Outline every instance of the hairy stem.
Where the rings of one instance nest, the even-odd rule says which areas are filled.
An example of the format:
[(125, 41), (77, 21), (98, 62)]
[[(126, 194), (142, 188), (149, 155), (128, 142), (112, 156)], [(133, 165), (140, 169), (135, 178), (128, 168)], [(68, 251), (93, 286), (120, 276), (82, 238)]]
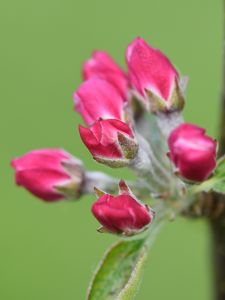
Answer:
[[(120, 179), (112, 177), (102, 172), (94, 171), (88, 171), (87, 173), (86, 171), (86, 176), (84, 185), (82, 191), (83, 194), (93, 194), (94, 190), (95, 187), (105, 192), (114, 194), (119, 192), (118, 191), (118, 184), (120, 180)], [(139, 181), (126, 181), (128, 185), (136, 196), (141, 199), (149, 198), (150, 194), (148, 186), (143, 182)]]
[(165, 178), (166, 173), (164, 174), (164, 170), (158, 168), (162, 168), (159, 163), (157, 159), (151, 149), (149, 144), (146, 139), (137, 133), (136, 135), (138, 140), (139, 148), (137, 154), (130, 164), (130, 168), (138, 178), (140, 178), (148, 185), (150, 190), (152, 194), (158, 195), (162, 190), (166, 190), (167, 186), (166, 177)]
[(168, 114), (158, 113), (157, 118), (156, 118), (159, 129), (166, 140), (167, 140), (169, 136), (173, 130), (184, 122), (183, 118), (180, 112), (175, 112)]

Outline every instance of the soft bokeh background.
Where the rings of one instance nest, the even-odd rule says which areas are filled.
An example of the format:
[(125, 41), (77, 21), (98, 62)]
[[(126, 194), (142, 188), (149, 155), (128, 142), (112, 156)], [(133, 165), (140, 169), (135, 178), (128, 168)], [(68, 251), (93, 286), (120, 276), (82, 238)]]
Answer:
[[(14, 184), (13, 173), (9, 166), (10, 159), (32, 149), (46, 147), (63, 147), (85, 161), (87, 167), (92, 169), (99, 166), (91, 160), (89, 153), (81, 143), (76, 128), (81, 119), (73, 112), (72, 93), (81, 82), (80, 71), (81, 63), (88, 58), (93, 49), (103, 49), (109, 51), (118, 62), (124, 65), (124, 52), (127, 44), (135, 37), (140, 35), (153, 45), (163, 50), (179, 68), (183, 74), (188, 74), (190, 78), (187, 95), (187, 103), (185, 114), (187, 120), (206, 127), (209, 133), (216, 136), (218, 103), (220, 93), (222, 45), (222, 1), (205, 0), (191, 1), (169, 0), (108, 1), (104, 0), (15, 0), (0, 2), (1, 54), (1, 118), (0, 166), (1, 180), (0, 225), (0, 299), (9, 300), (57, 300), (84, 299), (88, 282), (95, 267), (106, 247), (117, 239), (111, 236), (97, 234), (95, 230), (98, 225), (90, 213), (90, 207), (94, 197), (88, 197), (77, 203), (61, 203), (49, 205), (37, 200), (22, 189), (16, 188)], [(204, 222), (179, 219), (165, 228), (156, 242), (150, 254), (143, 283), (137, 299), (209, 300), (212, 293), (210, 255), (210, 237), (207, 226)], [(120, 177), (125, 176), (127, 171), (118, 170), (115, 174)]]

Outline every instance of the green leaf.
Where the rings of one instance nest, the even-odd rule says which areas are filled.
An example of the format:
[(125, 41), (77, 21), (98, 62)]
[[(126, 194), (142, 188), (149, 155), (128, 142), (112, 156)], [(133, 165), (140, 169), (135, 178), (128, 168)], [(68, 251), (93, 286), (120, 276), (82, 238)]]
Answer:
[(203, 182), (202, 184), (198, 185), (194, 188), (194, 192), (201, 192), (203, 191), (207, 192), (212, 190), (219, 193), (224, 194), (225, 194), (225, 156), (222, 156), (217, 162), (217, 166), (214, 172), (214, 175), (209, 179)]
[(140, 280), (142, 273), (145, 261), (147, 257), (147, 252), (146, 252), (142, 254), (137, 263), (135, 267), (130, 276), (130, 278), (127, 284), (123, 289), (119, 295), (118, 298), (118, 300), (131, 300), (136, 294), (139, 288), (140, 282)]
[(146, 257), (147, 249), (144, 238), (139, 239), (127, 241), (123, 240), (117, 243), (109, 249), (99, 267), (95, 275), (92, 283), (89, 289), (87, 299), (90, 300), (131, 300), (135, 296), (137, 288), (139, 284), (139, 279), (144, 262)]

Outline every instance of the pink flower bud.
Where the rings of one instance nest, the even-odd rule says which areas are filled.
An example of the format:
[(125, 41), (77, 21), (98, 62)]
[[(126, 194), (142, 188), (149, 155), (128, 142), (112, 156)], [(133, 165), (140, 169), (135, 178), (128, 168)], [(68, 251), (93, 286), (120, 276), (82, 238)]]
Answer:
[(81, 84), (81, 85), (74, 95), (75, 110), (80, 113), (84, 120), (88, 125), (91, 125), (100, 118), (104, 119), (109, 118), (113, 118), (123, 120), (124, 118), (124, 100), (116, 88), (108, 82), (104, 80), (96, 78), (93, 78), (88, 80)]
[(165, 110), (174, 110), (183, 107), (183, 99), (178, 84), (179, 80), (179, 76), (177, 71), (166, 56), (161, 51), (150, 46), (142, 38), (136, 38), (127, 48), (126, 56), (131, 84), (139, 96), (145, 103), (148, 107), (150, 100), (150, 109), (154, 112)]
[(105, 80), (112, 84), (120, 93), (122, 98), (126, 100), (128, 96), (128, 80), (126, 75), (123, 71), (106, 52), (100, 51), (97, 51), (93, 52), (92, 58), (85, 62), (83, 66), (83, 76), (85, 80), (92, 78), (100, 78)]
[(217, 144), (215, 140), (210, 137), (205, 135), (205, 129), (198, 127), (194, 125), (185, 123), (186, 124), (182, 124), (173, 131), (169, 137), (168, 141), (170, 152), (169, 157), (173, 162), (177, 168), (181, 176), (189, 180), (194, 181), (198, 181), (200, 182), (206, 180), (212, 173), (216, 165), (216, 152)]
[(130, 159), (134, 157), (137, 151), (137, 145), (132, 131), (127, 124), (115, 119), (102, 120), (100, 119), (89, 128), (79, 127), (80, 135), (82, 140), (92, 155), (94, 159), (101, 163), (107, 164), (112, 167), (119, 167), (124, 166), (128, 164)]
[(83, 180), (84, 176), (84, 171), (81, 162), (73, 157), (68, 153), (60, 149), (44, 149), (40, 150), (35, 150), (11, 161), (11, 165), (15, 170), (15, 176), (17, 185), (23, 186), (34, 195), (46, 201), (54, 201), (66, 198), (78, 198)]
[(103, 227), (98, 231), (103, 232), (105, 231), (113, 233), (126, 235), (128, 236), (136, 234), (144, 230), (151, 222), (153, 218), (153, 213), (151, 209), (146, 205), (144, 205), (138, 201), (135, 197), (129, 190), (125, 183), (121, 180), (120, 185), (125, 185), (126, 189), (123, 188), (118, 196), (114, 196), (107, 194), (102, 195), (92, 206), (92, 212), (96, 219), (101, 223)]

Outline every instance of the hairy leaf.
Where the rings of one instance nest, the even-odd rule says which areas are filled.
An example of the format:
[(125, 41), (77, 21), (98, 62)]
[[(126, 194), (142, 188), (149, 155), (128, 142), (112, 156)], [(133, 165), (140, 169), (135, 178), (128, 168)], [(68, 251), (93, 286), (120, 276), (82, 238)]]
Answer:
[(100, 265), (94, 278), (88, 293), (87, 300), (121, 300), (132, 299), (136, 292), (142, 267), (146, 256), (147, 248), (145, 244), (145, 239), (144, 238), (140, 239), (127, 241), (124, 240), (120, 241), (109, 249)]
[(130, 278), (128, 282), (119, 295), (117, 299), (118, 300), (129, 300), (133, 299), (135, 295), (136, 295), (140, 284), (140, 280), (142, 273), (144, 265), (147, 255), (147, 254), (145, 251), (140, 257), (135, 267), (130, 276)]

